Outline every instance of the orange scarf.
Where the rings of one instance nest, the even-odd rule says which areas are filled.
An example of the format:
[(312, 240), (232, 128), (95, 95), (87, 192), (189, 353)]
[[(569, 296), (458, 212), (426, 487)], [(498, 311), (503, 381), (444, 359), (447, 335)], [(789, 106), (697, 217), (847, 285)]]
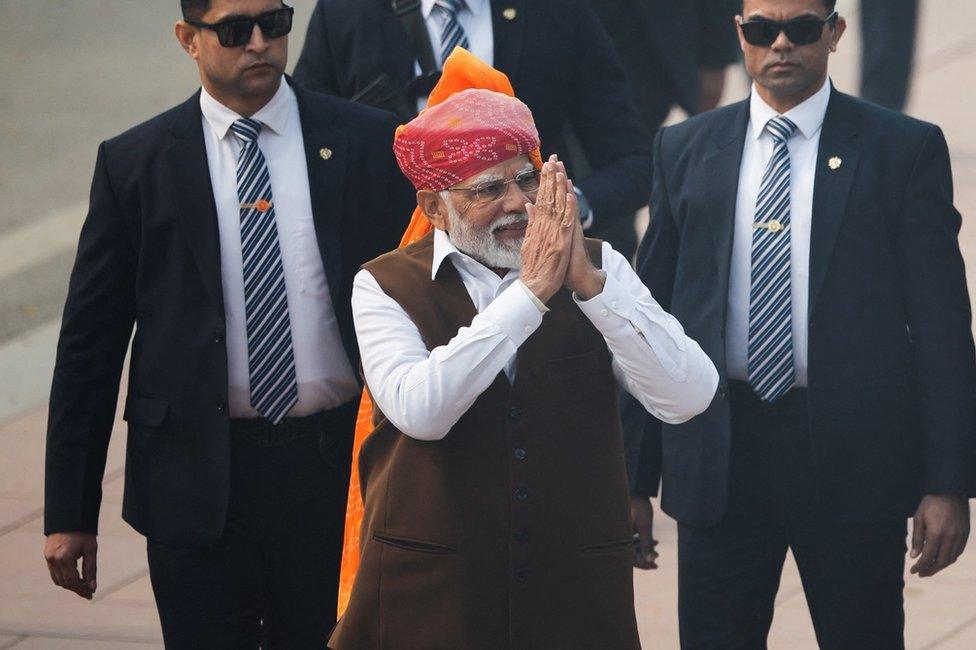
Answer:
[[(358, 460), (361, 446), (373, 429), (373, 412), (372, 403), (368, 394), (364, 389), (362, 396), (355, 429), (350, 480), (345, 520), (345, 527), (338, 600), (338, 616), (341, 617), (348, 604), (360, 560), (360, 546), (361, 528), (364, 511), (358, 471)], [(441, 78), (429, 95), (427, 107), (438, 105), (455, 93), (472, 88), (486, 89), (515, 97), (511, 83), (505, 74), (491, 67), (463, 48), (457, 47), (445, 62)], [(432, 225), (419, 205), (415, 210), (400, 243), (400, 248), (416, 242), (432, 230)], [(541, 151), (535, 150), (529, 155), (536, 168), (542, 168)], [(400, 126), (395, 135), (399, 136), (404, 126)]]

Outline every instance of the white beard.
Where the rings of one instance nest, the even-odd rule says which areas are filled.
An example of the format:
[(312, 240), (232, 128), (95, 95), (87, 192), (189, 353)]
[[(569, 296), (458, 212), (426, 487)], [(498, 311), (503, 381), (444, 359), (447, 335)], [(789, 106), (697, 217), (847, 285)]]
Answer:
[(448, 210), (449, 228), (448, 237), (457, 249), (489, 267), (504, 269), (521, 269), (521, 249), (524, 237), (504, 243), (494, 236), (494, 231), (499, 228), (528, 220), (526, 213), (506, 215), (497, 219), (483, 229), (472, 228), (458, 213), (450, 201), (445, 199)]

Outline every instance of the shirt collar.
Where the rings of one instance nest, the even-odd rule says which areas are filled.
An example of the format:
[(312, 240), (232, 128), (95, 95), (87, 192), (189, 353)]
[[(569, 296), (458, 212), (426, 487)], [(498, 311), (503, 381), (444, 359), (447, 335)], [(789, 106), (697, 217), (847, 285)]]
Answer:
[[(797, 130), (806, 140), (811, 138), (821, 129), (829, 102), (832, 84), (828, 78), (816, 93), (783, 115), (797, 125)], [(761, 98), (753, 85), (750, 100), (750, 118), (753, 137), (758, 140), (764, 132), (768, 121), (779, 114)]]
[[(487, 0), (462, 0), (462, 7), (461, 11), (468, 10), (473, 16), (478, 16), (483, 8)], [(421, 8), (423, 16), (425, 20), (429, 18), (436, 4), (436, 0), (421, 0)]]
[[(255, 113), (251, 118), (262, 123), (263, 127), (267, 128), (278, 135), (282, 134), (287, 126), (291, 107), (297, 100), (296, 96), (283, 76), (278, 90), (268, 103)], [(219, 102), (202, 87), (200, 99), (201, 110), (205, 119), (220, 139), (224, 138), (228, 133), (232, 124), (243, 117)]]
[[(482, 269), (485, 273), (496, 274), (492, 270), (470, 256), (459, 250), (450, 239), (449, 235), (443, 230), (435, 228), (434, 232), (433, 253), (431, 279), (435, 281), (439, 270), (444, 260), (452, 258), (470, 272), (476, 274), (481, 272), (473, 269)], [(509, 277), (513, 272), (518, 273), (513, 268), (505, 277)]]

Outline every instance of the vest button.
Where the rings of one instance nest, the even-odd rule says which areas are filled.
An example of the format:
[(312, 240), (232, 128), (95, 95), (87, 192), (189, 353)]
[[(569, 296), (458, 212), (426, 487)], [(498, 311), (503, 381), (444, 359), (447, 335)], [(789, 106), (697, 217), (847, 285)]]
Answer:
[(518, 461), (522, 461), (526, 459), (527, 453), (525, 449), (519, 448), (514, 450), (514, 458)]
[(220, 345), (224, 343), (224, 332), (221, 330), (215, 330), (213, 333), (213, 340), (214, 344)]
[(521, 583), (525, 583), (528, 579), (527, 571), (523, 569), (517, 569), (514, 573), (514, 577), (515, 581)]
[(509, 419), (513, 420), (517, 420), (522, 416), (522, 411), (519, 407), (515, 406), (511, 406), (509, 410), (509, 414), (508, 415)]
[(520, 501), (524, 501), (528, 498), (529, 494), (527, 489), (523, 487), (520, 487), (515, 490), (515, 498)]
[(223, 400), (217, 400), (215, 404), (216, 411), (219, 413), (224, 413), (227, 408), (227, 403)]
[(530, 532), (524, 529), (519, 529), (515, 532), (514, 537), (515, 541), (519, 543), (524, 543), (528, 541), (530, 537)]

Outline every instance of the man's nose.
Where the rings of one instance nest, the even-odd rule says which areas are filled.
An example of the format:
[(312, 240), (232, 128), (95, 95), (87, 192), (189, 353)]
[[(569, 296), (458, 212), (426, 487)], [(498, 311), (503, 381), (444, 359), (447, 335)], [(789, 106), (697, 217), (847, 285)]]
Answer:
[(792, 50), (795, 46), (786, 35), (785, 30), (780, 30), (780, 31), (771, 47), (775, 51), (785, 51)]
[(521, 190), (516, 182), (511, 182), (506, 185), (506, 191), (503, 197), (503, 208), (506, 213), (521, 212), (525, 211), (525, 204), (528, 202), (534, 203), (535, 199), (535, 195), (530, 196)]
[(269, 39), (265, 37), (259, 25), (256, 22), (252, 30), (251, 36), (246, 46), (245, 50), (255, 52), (262, 52), (268, 49), (270, 43)]

